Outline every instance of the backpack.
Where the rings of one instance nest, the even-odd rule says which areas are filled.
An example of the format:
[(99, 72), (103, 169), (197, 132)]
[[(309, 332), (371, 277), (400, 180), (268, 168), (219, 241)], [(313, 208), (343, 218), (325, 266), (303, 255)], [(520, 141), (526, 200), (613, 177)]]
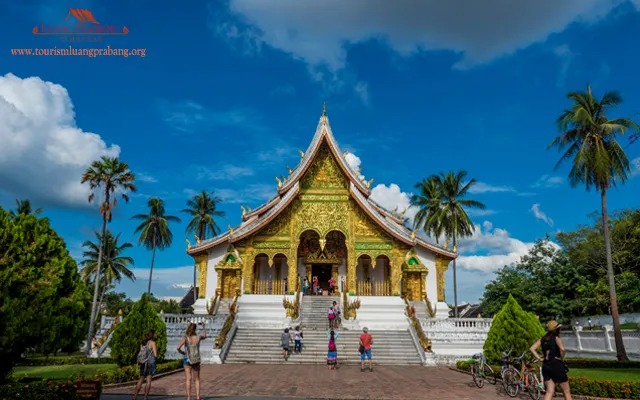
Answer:
[(334, 352), (336, 351), (336, 347), (335, 340), (331, 339), (329, 342), (328, 349), (329, 351)]
[(191, 345), (191, 339), (188, 337), (186, 337), (186, 344), (189, 364), (193, 365), (198, 364), (202, 361), (201, 360), (199, 349), (199, 339), (197, 340), (195, 345)]
[(331, 309), (328, 313), (328, 319), (334, 319), (335, 317), (335, 312), (332, 310)]
[(148, 346), (146, 344), (142, 345), (141, 345), (140, 349), (137, 355), (137, 363), (140, 364), (145, 364), (147, 363), (150, 356), (151, 351)]

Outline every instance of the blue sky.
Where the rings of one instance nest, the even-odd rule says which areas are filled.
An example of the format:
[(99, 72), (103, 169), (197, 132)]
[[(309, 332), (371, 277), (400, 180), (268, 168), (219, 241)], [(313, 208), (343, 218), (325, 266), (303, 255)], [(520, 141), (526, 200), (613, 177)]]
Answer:
[[(182, 296), (192, 277), (192, 259), (185, 254), (186, 215), (179, 213), (195, 190), (213, 190), (225, 200), (219, 206), (228, 216), (217, 223), (223, 228), (240, 223), (240, 204), (254, 208), (275, 194), (275, 176), (287, 175), (286, 165), (294, 167), (313, 136), (324, 100), (338, 144), (358, 157), (351, 160), (373, 184), (375, 199), (389, 208), (404, 207), (415, 182), (435, 172), (464, 169), (479, 182), (473, 197), (487, 204), (487, 212), (471, 214), (478, 231), (460, 247), (459, 301), (476, 301), (496, 269), (521, 257), (537, 238), (591, 222), (589, 214), (599, 209), (599, 195), (567, 185), (568, 165), (554, 171), (559, 153), (545, 148), (557, 133), (554, 120), (568, 104), (565, 93), (591, 85), (596, 96), (613, 89), (621, 91), (625, 101), (612, 115), (640, 118), (640, 80), (636, 77), (640, 56), (635, 50), (640, 31), (640, 2), (618, 0), (514, 1), (457, 2), (369, 1), (206, 1), (129, 2), (118, 0), (103, 2), (26, 1), (0, 4), (0, 122), (0, 205), (13, 208), (15, 198), (28, 198), (50, 218), (55, 229), (64, 237), (74, 258), (81, 257), (83, 240), (91, 239), (100, 222), (96, 208), (86, 203), (86, 190), (78, 182), (88, 163), (104, 154), (121, 156), (138, 176), (138, 190), (129, 203), (118, 204), (111, 229), (135, 245), (133, 214), (144, 213), (149, 196), (165, 198), (169, 213), (180, 216), (184, 223), (174, 225), (174, 245), (157, 255), (153, 292), (159, 296)], [(145, 57), (13, 56), (10, 49), (67, 47), (60, 37), (31, 34), (33, 27), (63, 25), (70, 7), (88, 9), (101, 25), (127, 27), (129, 35), (103, 36), (101, 42), (74, 43), (75, 48), (145, 48)], [(120, 289), (137, 298), (146, 288), (151, 253), (136, 245), (129, 253), (135, 260), (136, 283), (123, 282)], [(634, 175), (624, 186), (609, 193), (610, 209), (637, 207), (640, 178)], [(630, 146), (622, 139), (630, 159), (639, 160), (640, 142)], [(450, 269), (446, 299), (453, 302)]]

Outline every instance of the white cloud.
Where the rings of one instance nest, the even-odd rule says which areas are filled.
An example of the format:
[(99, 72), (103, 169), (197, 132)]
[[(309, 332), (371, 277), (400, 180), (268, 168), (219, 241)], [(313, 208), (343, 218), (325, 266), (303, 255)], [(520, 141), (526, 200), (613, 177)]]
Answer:
[[(631, 175), (632, 177), (636, 176), (640, 176), (640, 157), (637, 157), (632, 160), (631, 161)], [(639, 2), (640, 4), (640, 0), (638, 0)]]
[[(494, 272), (505, 266), (516, 262), (534, 246), (534, 243), (526, 243), (511, 237), (508, 231), (500, 228), (494, 228), (492, 222), (486, 221), (481, 225), (475, 225), (475, 231), (471, 237), (461, 239), (458, 251), (461, 254), (458, 259), (457, 265), (464, 269), (488, 272)], [(470, 253), (477, 253), (473, 255), (464, 255)]]
[(341, 69), (346, 65), (348, 46), (373, 39), (383, 42), (400, 55), (409, 55), (420, 51), (447, 50), (460, 54), (461, 58), (454, 66), (458, 68), (466, 68), (485, 63), (547, 39), (551, 34), (563, 31), (570, 24), (576, 22), (593, 22), (608, 14), (612, 8), (625, 0), (569, 0), (558, 2), (553, 0), (525, 1), (488, 0), (483, 2), (470, 0), (454, 2), (431, 0), (422, 1), (400, 0), (392, 3), (382, 0), (354, 0), (347, 2), (332, 0), (320, 2), (302, 2), (295, 0), (262, 1), (242, 0), (230, 0), (229, 7), (232, 16), (213, 10), (209, 23), (216, 33), (247, 53), (259, 52), (265, 43), (313, 66), (326, 66), (331, 72)]
[(565, 44), (560, 46), (555, 47), (553, 51), (554, 53), (561, 63), (560, 71), (559, 71), (557, 79), (556, 86), (560, 88), (564, 87), (567, 76), (571, 63), (576, 56), (568, 45)]
[(221, 197), (224, 203), (250, 205), (256, 207), (263, 202), (272, 198), (277, 194), (275, 180), (273, 185), (263, 184), (249, 184), (240, 189), (230, 188), (223, 188), (215, 189), (214, 192), (217, 196)]
[[(187, 288), (182, 286), (193, 281), (193, 264), (186, 266), (182, 266), (166, 268), (154, 267), (153, 271), (152, 286), (151, 292), (158, 298), (170, 298), (181, 299), (192, 285), (189, 283)], [(133, 282), (127, 279), (123, 279), (116, 289), (116, 291), (124, 291), (131, 298), (136, 299), (146, 292), (149, 280), (149, 268), (131, 268), (136, 278)]]
[(482, 193), (489, 193), (510, 192), (517, 192), (514, 188), (507, 186), (495, 186), (482, 182), (477, 182), (469, 188), (469, 193), (475, 194)]
[(480, 217), (484, 216), (493, 215), (497, 213), (497, 211), (489, 209), (468, 209), (466, 213), (470, 216)]
[(228, 164), (216, 169), (212, 169), (205, 167), (201, 166), (197, 167), (197, 179), (222, 180), (232, 180), (236, 178), (243, 177), (251, 176), (255, 173), (252, 169), (246, 167), (238, 166)]
[(145, 173), (139, 172), (138, 172), (135, 174), (137, 182), (138, 181), (150, 183), (156, 183), (158, 182), (156, 178), (152, 176)]
[(189, 283), (176, 283), (170, 286), (173, 288), (176, 289), (189, 289), (193, 286), (193, 282)]
[(530, 211), (533, 213), (536, 218), (541, 220), (548, 224), (548, 225), (552, 227), (554, 223), (552, 219), (545, 214), (541, 209), (539, 203), (534, 203)]
[(354, 90), (356, 94), (363, 104), (367, 106), (370, 105), (370, 96), (369, 87), (367, 83), (360, 81), (355, 84)]
[(414, 207), (410, 207), (410, 200), (411, 194), (403, 192), (397, 184), (393, 183), (388, 186), (383, 184), (379, 184), (374, 187), (371, 192), (371, 199), (389, 211), (397, 210), (395, 211), (399, 213), (407, 210), (404, 216), (412, 221), (417, 211)]
[(163, 121), (177, 131), (183, 133), (198, 133), (210, 129), (220, 127), (241, 127), (260, 132), (265, 129), (258, 116), (252, 110), (241, 108), (231, 109), (223, 111), (211, 110), (199, 103), (191, 100), (171, 101), (162, 99), (157, 102), (158, 110), (162, 115)]
[(346, 162), (353, 171), (357, 171), (361, 164), (361, 159), (354, 154), (350, 152), (345, 156), (345, 158)]
[(74, 108), (67, 90), (60, 85), (44, 81), (38, 77), (21, 78), (9, 73), (0, 77), (0, 119), (2, 126), (0, 130), (0, 189), (10, 195), (30, 198), (33, 202), (73, 207), (87, 206), (88, 186), (80, 184), (81, 175), (90, 164), (104, 155), (114, 157), (119, 155), (121, 149), (116, 145), (108, 146), (98, 134), (86, 132), (76, 126)]
[(540, 177), (531, 187), (536, 188), (554, 188), (558, 187), (563, 184), (564, 178), (560, 176), (553, 176), (545, 174)]

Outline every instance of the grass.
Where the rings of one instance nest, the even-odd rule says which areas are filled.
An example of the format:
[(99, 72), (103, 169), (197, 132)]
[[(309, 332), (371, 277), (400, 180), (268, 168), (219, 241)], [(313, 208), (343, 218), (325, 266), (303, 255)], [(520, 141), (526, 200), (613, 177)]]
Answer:
[(587, 369), (579, 368), (571, 368), (568, 375), (573, 378), (583, 377), (594, 380), (626, 381), (629, 382), (640, 382), (640, 368), (591, 368)]
[(92, 375), (98, 372), (112, 371), (117, 369), (117, 364), (87, 364), (85, 365), (79, 364), (73, 365), (38, 366), (18, 366), (13, 369), (13, 376), (15, 379), (30, 378), (55, 379), (61, 379), (68, 378), (75, 375)]

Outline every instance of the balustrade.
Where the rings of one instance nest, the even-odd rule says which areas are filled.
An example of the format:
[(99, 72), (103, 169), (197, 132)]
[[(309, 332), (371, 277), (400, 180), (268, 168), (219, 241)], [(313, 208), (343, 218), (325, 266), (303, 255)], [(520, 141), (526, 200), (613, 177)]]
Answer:
[(488, 332), (492, 323), (492, 319), (486, 318), (450, 318), (446, 319), (429, 319), (421, 321), (421, 322), (426, 331), (461, 331), (459, 330), (482, 332)]
[(287, 284), (286, 280), (255, 280), (254, 283), (253, 294), (272, 295), (282, 295), (286, 294)]
[(380, 281), (372, 282), (360, 281), (356, 283), (356, 291), (357, 295), (362, 296), (391, 296), (391, 285), (390, 281)]

